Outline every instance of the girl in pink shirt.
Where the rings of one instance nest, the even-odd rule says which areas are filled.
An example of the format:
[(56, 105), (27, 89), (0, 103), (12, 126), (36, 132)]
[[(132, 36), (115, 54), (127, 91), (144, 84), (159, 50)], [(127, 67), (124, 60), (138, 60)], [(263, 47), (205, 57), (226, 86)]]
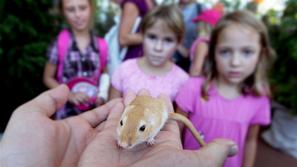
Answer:
[(114, 72), (111, 80), (112, 86), (110, 93), (110, 98), (120, 97), (129, 90), (136, 93), (143, 89), (147, 89), (152, 96), (157, 96), (162, 93), (169, 96), (173, 101), (180, 87), (188, 78), (188, 75), (171, 61), (171, 58), (183, 36), (184, 28), (182, 17), (180, 11), (174, 6), (160, 6), (155, 8), (145, 16), (141, 25), (141, 30), (143, 38), (143, 56), (139, 58), (130, 59), (122, 63)]
[[(257, 142), (257, 137), (259, 129), (259, 125), (266, 125), (270, 123), (270, 106), (269, 102), (270, 92), (267, 77), (267, 71), (274, 59), (274, 53), (269, 43), (268, 38), (267, 31), (263, 23), (258, 20), (252, 13), (245, 11), (237, 11), (227, 15), (220, 21), (214, 29), (211, 36), (208, 54), (203, 71), (203, 77), (189, 79), (179, 91), (176, 100), (179, 112), (187, 116), (192, 121), (195, 126), (203, 135), (206, 142), (219, 138), (225, 138), (233, 140), (237, 143), (239, 150), (236, 156), (227, 159), (224, 165), (226, 167), (252, 167), (255, 159)], [(197, 149), (199, 146), (189, 131), (185, 130), (183, 136), (183, 144), (185, 149)]]

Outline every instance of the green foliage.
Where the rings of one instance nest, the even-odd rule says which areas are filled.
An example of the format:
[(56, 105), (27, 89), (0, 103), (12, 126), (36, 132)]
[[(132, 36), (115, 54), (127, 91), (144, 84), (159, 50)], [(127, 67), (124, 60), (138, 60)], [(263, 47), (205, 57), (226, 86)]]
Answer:
[(231, 11), (238, 10), (240, 9), (241, 1), (242, 0), (232, 0), (234, 1), (226, 0), (220, 0), (220, 2), (222, 2), (225, 6), (227, 10), (227, 11)]
[[(7, 119), (15, 107), (37, 95), (37, 94), (46, 89), (43, 86), (42, 81), (43, 67), (46, 60), (46, 49), (53, 37), (58, 32), (58, 27), (53, 16), (49, 15), (48, 12), (52, 5), (52, 1), (44, 0), (16, 0), (12, 1), (6, 0), (1, 0), (0, 7), (0, 61), (1, 69), (0, 74), (1, 80), (0, 85), (2, 89), (2, 95), (5, 100), (1, 101), (2, 105), (1, 119)], [(6, 123), (6, 120), (1, 120), (1, 130), (3, 127), (2, 123)]]
[[(56, 15), (57, 11), (53, 9), (53, 1), (49, 0), (0, 0), (0, 64), (1, 68), (0, 73), (0, 85), (3, 102), (1, 100), (0, 132), (4, 129), (12, 111), (21, 104), (31, 99), (46, 89), (42, 82), (42, 78), (44, 65), (47, 60), (46, 53), (48, 45), (53, 41), (63, 24), (64, 24), (61, 18)], [(111, 12), (106, 22), (103, 23), (98, 20), (95, 24), (97, 32), (102, 35), (110, 27), (112, 14)], [(102, 12), (103, 8), (97, 11)]]
[(276, 21), (271, 15), (273, 15), (273, 11), (268, 13), (270, 18), (267, 19), (269, 31), (272, 38), (272, 44), (275, 49), (277, 53), (278, 57), (272, 72), (271, 79), (272, 87), (274, 91), (274, 99), (279, 102), (285, 105), (286, 107), (291, 108), (294, 114), (297, 114), (297, 73), (296, 69), (297, 65), (297, 13), (296, 9), (297, 7), (297, 0), (290, 0), (287, 2), (287, 6), (280, 21), (280, 24), (276, 25), (269, 21)]
[(175, 0), (163, 0), (162, 3), (165, 4), (172, 4), (176, 2)]
[[(97, 34), (102, 37), (104, 37), (104, 36), (108, 31), (114, 24), (114, 17), (118, 14), (120, 9), (110, 3), (109, 4), (107, 8), (103, 6), (99, 5), (98, 6), (96, 11), (95, 26), (94, 24), (96, 34)], [(103, 19), (102, 20), (102, 15), (105, 18)]]

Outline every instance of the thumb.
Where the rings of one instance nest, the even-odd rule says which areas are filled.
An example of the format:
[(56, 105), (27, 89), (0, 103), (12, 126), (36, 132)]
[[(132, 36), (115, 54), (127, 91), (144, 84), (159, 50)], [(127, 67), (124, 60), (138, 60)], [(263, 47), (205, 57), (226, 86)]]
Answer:
[(236, 155), (238, 151), (238, 149), (237, 145), (233, 141), (225, 139), (216, 139), (204, 147), (202, 148), (197, 152), (198, 156), (203, 157), (207, 158), (205, 159), (209, 159), (210, 156), (211, 158), (213, 160), (206, 163), (212, 163), (207, 165), (212, 166), (222, 166), (228, 156), (229, 157)]
[(19, 107), (16, 111), (16, 112), (20, 111), (24, 112), (38, 112), (48, 116), (49, 117), (51, 116), (59, 109), (65, 104), (68, 99), (69, 90), (67, 86), (65, 85), (61, 85), (57, 87), (47, 91), (41, 94), (32, 100)]

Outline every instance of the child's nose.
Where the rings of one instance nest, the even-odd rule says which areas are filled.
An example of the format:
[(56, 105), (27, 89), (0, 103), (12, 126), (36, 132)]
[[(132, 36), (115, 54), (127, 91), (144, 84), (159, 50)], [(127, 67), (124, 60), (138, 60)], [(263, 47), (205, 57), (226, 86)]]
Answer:
[(236, 66), (240, 65), (241, 62), (240, 55), (236, 53), (234, 53), (234, 55), (232, 57), (231, 62), (232, 66)]
[(157, 51), (162, 51), (163, 47), (163, 43), (162, 40), (157, 40), (154, 46), (154, 49)]
[(81, 11), (78, 9), (76, 9), (75, 12), (75, 16), (78, 17), (81, 15)]

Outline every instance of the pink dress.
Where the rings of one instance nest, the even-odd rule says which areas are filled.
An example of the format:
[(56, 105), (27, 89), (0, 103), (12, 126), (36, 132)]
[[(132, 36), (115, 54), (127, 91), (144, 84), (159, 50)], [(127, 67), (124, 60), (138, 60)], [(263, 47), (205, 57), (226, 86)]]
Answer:
[[(236, 142), (239, 148), (239, 151), (237, 155), (226, 160), (224, 167), (241, 167), (243, 162), (245, 140), (249, 126), (253, 124), (259, 124), (266, 125), (270, 123), (270, 105), (269, 100), (266, 96), (258, 97), (250, 95), (243, 95), (231, 100), (223, 97), (219, 95), (215, 86), (211, 85), (209, 92), (209, 100), (206, 101), (200, 97), (201, 91), (200, 87), (205, 80), (202, 78), (190, 78), (180, 90), (176, 97), (176, 103), (182, 110), (188, 113), (188, 116), (198, 131), (202, 132), (204, 139), (207, 143), (217, 138), (225, 138), (230, 139)], [(185, 149), (195, 149), (200, 148), (188, 129), (185, 129), (183, 136), (183, 145)]]
[(142, 89), (146, 89), (150, 92), (153, 97), (157, 97), (161, 93), (168, 95), (171, 99), (173, 101), (179, 89), (188, 79), (188, 74), (184, 72), (184, 71), (174, 64), (171, 69), (168, 73), (162, 76), (158, 76), (148, 75), (143, 72), (139, 67), (137, 62), (138, 58), (137, 58), (127, 60), (120, 65), (115, 71), (112, 77), (111, 82), (113, 87), (124, 94), (126, 94), (128, 90), (132, 90), (136, 93)]

